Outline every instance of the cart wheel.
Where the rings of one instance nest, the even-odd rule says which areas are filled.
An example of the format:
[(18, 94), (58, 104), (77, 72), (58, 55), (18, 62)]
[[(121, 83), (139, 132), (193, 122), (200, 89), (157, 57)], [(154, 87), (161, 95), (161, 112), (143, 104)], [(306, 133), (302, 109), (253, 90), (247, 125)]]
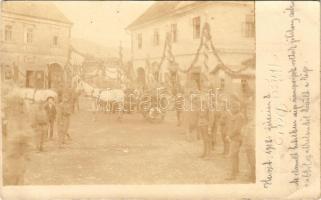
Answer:
[(160, 123), (164, 120), (165, 116), (163, 112), (158, 108), (154, 108), (156, 107), (152, 108), (151, 108), (148, 114), (148, 121), (152, 123)]

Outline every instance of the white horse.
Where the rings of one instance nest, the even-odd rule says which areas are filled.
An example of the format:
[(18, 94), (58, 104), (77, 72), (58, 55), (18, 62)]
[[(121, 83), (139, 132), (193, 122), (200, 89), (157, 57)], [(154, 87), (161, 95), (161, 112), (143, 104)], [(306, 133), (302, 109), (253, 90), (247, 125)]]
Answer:
[(32, 111), (35, 105), (41, 102), (45, 102), (47, 99), (51, 97), (51, 98), (56, 99), (57, 98), (57, 94), (55, 91), (48, 89), (41, 89), (27, 88), (13, 87), (11, 91), (6, 95), (11, 96), (13, 96), (21, 98), (23, 101), (24, 108), (23, 108), (26, 113), (30, 114)]
[[(121, 119), (121, 114), (123, 110), (123, 107), (125, 98), (125, 94), (123, 90), (119, 89), (103, 89), (95, 88), (89, 84), (81, 80), (78, 83), (77, 89), (78, 89), (83, 92), (86, 96), (91, 97), (94, 99), (94, 111), (98, 111), (100, 107), (104, 109), (102, 110), (110, 110), (116, 111), (119, 115), (119, 119)], [(107, 109), (110, 108), (112, 109)]]
[(20, 97), (25, 100), (28, 100), (36, 102), (42, 102), (46, 101), (49, 97), (56, 99), (57, 97), (57, 93), (54, 91), (50, 89), (43, 89), (25, 88), (16, 88), (12, 91)]

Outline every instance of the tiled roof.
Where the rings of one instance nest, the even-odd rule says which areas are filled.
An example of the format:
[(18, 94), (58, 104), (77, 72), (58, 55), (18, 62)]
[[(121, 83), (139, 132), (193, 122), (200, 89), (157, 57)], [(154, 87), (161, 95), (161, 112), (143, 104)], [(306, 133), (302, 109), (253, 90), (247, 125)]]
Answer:
[(130, 29), (136, 26), (153, 20), (169, 14), (173, 12), (178, 4), (181, 3), (178, 1), (158, 1), (151, 6), (139, 17), (126, 28), (129, 29)]
[(32, 1), (34, 2), (22, 1), (7, 1), (1, 3), (1, 11), (3, 12), (12, 13), (20, 15), (42, 19), (55, 21), (69, 24), (73, 24), (72, 23), (53, 3), (49, 2), (38, 2)]
[(174, 14), (186, 8), (187, 10), (195, 8), (198, 6), (202, 5), (206, 5), (210, 4), (214, 2), (216, 4), (220, 3), (221, 4), (228, 4), (241, 5), (251, 4), (251, 2), (246, 2), (230, 1), (232, 2), (226, 1), (158, 1), (151, 6), (140, 16), (135, 20), (128, 26), (127, 25), (127, 29), (132, 29), (138, 26), (152, 21), (168, 15)]

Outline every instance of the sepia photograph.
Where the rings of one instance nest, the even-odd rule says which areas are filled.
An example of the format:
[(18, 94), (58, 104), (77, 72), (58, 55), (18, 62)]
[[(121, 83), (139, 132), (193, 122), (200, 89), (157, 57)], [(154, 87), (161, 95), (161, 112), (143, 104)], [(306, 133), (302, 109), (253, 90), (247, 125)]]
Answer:
[(3, 176), (3, 186), (44, 185), (91, 185), (112, 184), (137, 185), (170, 184), (256, 184), (255, 118), (256, 106), (256, 46), (255, 1), (88, 1), (77, 2), (77, 7), (73, 1), (1, 1), (1, 45), (0, 49)]

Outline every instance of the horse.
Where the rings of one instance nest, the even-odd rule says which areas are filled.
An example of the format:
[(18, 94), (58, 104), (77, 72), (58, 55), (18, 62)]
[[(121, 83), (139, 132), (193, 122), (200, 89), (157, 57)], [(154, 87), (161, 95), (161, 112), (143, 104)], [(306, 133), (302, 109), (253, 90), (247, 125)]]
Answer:
[(57, 97), (57, 93), (54, 91), (50, 89), (44, 89), (26, 88), (14, 88), (12, 92), (16, 94), (20, 97), (25, 100), (29, 100), (35, 102), (41, 102), (46, 101), (49, 97), (56, 99)]
[(83, 92), (86, 96), (92, 97), (95, 100), (94, 105), (94, 110), (96, 111), (100, 110), (107, 111), (113, 111), (118, 113), (118, 117), (119, 121), (122, 117), (122, 114), (125, 97), (125, 92), (121, 89), (103, 89), (95, 88), (89, 84), (81, 80), (80, 80), (78, 85), (78, 89)]
[(50, 89), (41, 89), (29, 88), (13, 87), (6, 96), (9, 97), (11, 96), (16, 97), (22, 99), (23, 107), (23, 112), (27, 113), (30, 117), (32, 112), (33, 112), (35, 105), (41, 103), (45, 102), (49, 98), (57, 99), (57, 95), (58, 96), (56, 92)]

